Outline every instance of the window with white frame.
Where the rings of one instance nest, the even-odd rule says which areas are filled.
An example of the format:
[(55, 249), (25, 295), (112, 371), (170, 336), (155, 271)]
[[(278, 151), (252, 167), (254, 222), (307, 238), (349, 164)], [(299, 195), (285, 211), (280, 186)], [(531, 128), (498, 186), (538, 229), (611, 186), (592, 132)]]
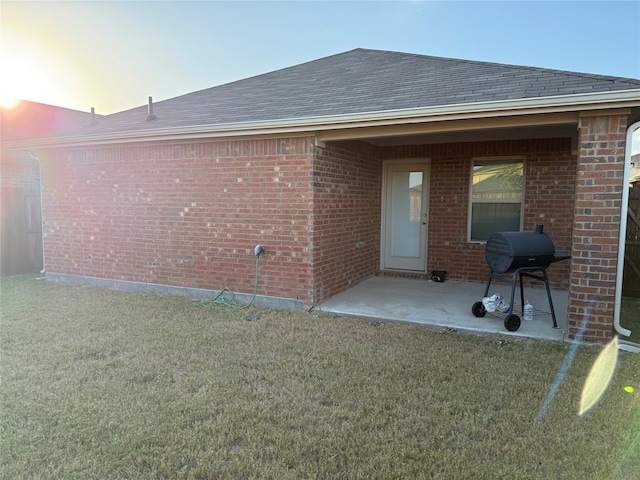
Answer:
[(522, 158), (500, 159), (474, 159), (472, 163), (469, 210), (468, 238), (470, 242), (486, 242), (490, 235), (496, 232), (513, 231), (520, 231), (522, 226), (524, 189), (524, 162)]

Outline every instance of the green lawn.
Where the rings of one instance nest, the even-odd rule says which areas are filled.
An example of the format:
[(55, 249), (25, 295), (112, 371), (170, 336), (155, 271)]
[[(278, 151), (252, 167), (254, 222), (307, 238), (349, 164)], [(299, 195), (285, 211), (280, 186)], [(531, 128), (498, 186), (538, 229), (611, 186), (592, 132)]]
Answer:
[(536, 418), (572, 346), (501, 337), (481, 337), (400, 324), (251, 307), (246, 310), (202, 306), (198, 301), (174, 296), (133, 293), (47, 282), (21, 276), (1, 278), (0, 342), (1, 364), (0, 478), (111, 479), (263, 478), (284, 479), (312, 478), (539, 479), (633, 479), (640, 470), (640, 355), (621, 354), (613, 381), (598, 405), (584, 416), (577, 416), (581, 388), (600, 349), (581, 346), (551, 403), (536, 423)]
[(624, 297), (623, 296), (621, 304), (620, 321), (621, 326), (630, 330), (632, 334), (628, 337), (620, 337), (635, 343), (640, 343), (640, 298)]

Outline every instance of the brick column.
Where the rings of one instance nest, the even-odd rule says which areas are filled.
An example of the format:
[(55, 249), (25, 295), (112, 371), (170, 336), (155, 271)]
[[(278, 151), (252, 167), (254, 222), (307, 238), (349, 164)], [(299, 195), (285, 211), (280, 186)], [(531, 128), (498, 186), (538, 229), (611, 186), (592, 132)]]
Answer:
[(628, 111), (602, 112), (596, 115), (589, 113), (580, 116), (579, 151), (577, 161), (577, 179), (573, 231), (573, 244), (569, 296), (568, 331), (570, 338), (576, 338), (585, 320), (582, 342), (603, 343), (611, 339), (613, 335), (614, 307), (622, 192), (624, 187), (623, 182), (626, 131)]

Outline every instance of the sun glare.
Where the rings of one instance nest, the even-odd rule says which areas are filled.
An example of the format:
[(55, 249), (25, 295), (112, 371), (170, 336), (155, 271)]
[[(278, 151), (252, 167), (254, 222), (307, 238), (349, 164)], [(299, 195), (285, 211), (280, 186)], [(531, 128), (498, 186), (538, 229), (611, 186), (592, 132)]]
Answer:
[(20, 100), (19, 98), (13, 96), (2, 91), (0, 94), (0, 107), (6, 110), (9, 110), (17, 106)]
[[(0, 78), (0, 107), (6, 109), (10, 109), (16, 106), (19, 100), (19, 96), (14, 85), (19, 81), (12, 75), (5, 75)], [(12, 66), (3, 61), (1, 67), (2, 71), (6, 73), (12, 71)]]
[(3, 74), (0, 78), (0, 104), (3, 108), (8, 109), (15, 107), (21, 99), (37, 101), (47, 103), (46, 99), (56, 96), (51, 84), (46, 81), (46, 76), (42, 75), (39, 68), (30, 65), (24, 61), (20, 61), (4, 55), (0, 60), (0, 70), (4, 73), (11, 72), (10, 75)]
[[(9, 61), (5, 58), (2, 58), (0, 68), (4, 73), (0, 79), (0, 106), (5, 109), (9, 109), (16, 106), (23, 92), (24, 84), (23, 86), (25, 70), (14, 63)], [(11, 74), (6, 74), (7, 72), (11, 72)]]

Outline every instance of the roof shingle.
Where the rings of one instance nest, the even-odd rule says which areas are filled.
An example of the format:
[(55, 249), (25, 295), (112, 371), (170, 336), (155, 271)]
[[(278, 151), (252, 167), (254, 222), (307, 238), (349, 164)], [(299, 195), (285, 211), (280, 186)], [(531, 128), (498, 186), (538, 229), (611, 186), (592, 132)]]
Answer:
[(367, 49), (357, 49), (264, 74), (154, 103), (155, 121), (146, 122), (147, 105), (101, 118), (97, 125), (84, 127), (80, 133), (92, 134), (130, 132), (158, 129), (333, 116), (472, 103), (640, 89), (640, 80), (531, 67), (500, 64)]

